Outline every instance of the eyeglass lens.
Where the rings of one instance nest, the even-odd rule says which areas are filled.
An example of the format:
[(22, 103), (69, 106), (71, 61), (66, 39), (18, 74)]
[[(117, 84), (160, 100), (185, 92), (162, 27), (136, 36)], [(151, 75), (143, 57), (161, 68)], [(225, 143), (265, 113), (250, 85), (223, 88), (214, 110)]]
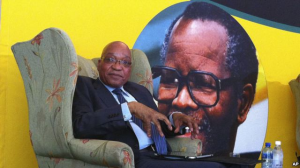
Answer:
[(203, 73), (191, 73), (187, 76), (185, 81), (184, 82), (184, 78), (179, 75), (175, 70), (165, 69), (161, 69), (157, 71), (156, 72), (157, 76), (160, 76), (155, 80), (158, 80), (159, 86), (155, 88), (157, 90), (153, 91), (157, 94), (157, 100), (163, 102), (172, 102), (176, 97), (179, 94), (181, 85), (183, 85), (187, 84), (189, 89), (189, 92), (191, 97), (197, 104), (207, 106), (213, 105), (216, 103), (217, 99), (217, 83), (216, 81), (211, 75)]
[(217, 98), (217, 84), (215, 79), (211, 76), (207, 74), (199, 74), (195, 73), (191, 75), (190, 74), (188, 80), (188, 84), (192, 93), (192, 94), (197, 102), (202, 105), (212, 105), (216, 102)]
[(130, 61), (122, 60), (118, 60), (112, 57), (105, 57), (104, 60), (106, 63), (113, 64), (114, 62), (114, 64), (118, 62), (120, 63), (120, 65), (127, 67), (131, 65), (131, 62)]

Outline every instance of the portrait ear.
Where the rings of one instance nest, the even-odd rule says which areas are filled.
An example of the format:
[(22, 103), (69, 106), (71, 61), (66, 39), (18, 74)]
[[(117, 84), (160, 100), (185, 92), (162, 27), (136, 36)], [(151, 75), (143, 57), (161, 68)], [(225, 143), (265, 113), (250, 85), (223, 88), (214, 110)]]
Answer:
[(246, 120), (247, 116), (254, 99), (254, 90), (252, 84), (248, 83), (243, 86), (243, 90), (242, 97), (240, 99), (239, 106), (238, 119), (238, 123), (241, 124)]

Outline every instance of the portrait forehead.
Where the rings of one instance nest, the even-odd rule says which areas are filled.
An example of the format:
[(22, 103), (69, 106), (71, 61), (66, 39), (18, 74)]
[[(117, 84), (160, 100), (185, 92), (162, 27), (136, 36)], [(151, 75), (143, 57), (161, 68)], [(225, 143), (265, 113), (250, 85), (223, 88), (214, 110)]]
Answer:
[[(169, 43), (168, 51), (167, 52), (165, 65), (176, 68), (181, 68), (179, 69), (183, 74), (187, 74), (191, 70), (197, 70), (208, 71), (214, 73), (218, 77), (223, 77), (220, 72), (226, 72), (225, 64), (225, 60), (227, 51), (227, 47), (228, 39), (227, 30), (223, 26), (218, 23), (214, 21), (195, 19), (196, 20), (182, 18), (178, 20), (173, 29)], [(230, 74), (225, 74), (223, 75), (227, 76)]]

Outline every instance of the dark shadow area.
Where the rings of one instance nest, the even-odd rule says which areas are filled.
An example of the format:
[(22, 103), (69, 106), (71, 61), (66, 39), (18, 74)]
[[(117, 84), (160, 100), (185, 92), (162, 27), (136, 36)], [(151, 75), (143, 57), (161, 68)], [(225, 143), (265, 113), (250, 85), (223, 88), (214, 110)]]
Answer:
[(300, 1), (298, 0), (283, 0), (285, 1), (279, 0), (242, 0), (244, 1), (236, 0), (225, 1), (221, 0), (212, 0), (212, 1), (223, 5), (236, 10), (255, 16), (276, 22), (292, 26), (300, 27)]

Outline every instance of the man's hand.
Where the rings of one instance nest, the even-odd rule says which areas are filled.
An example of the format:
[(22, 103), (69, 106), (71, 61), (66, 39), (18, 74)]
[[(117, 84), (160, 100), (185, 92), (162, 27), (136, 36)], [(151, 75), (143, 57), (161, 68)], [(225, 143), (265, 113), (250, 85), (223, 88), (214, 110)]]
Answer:
[(182, 113), (173, 113), (172, 118), (173, 116), (173, 120), (175, 127), (175, 131), (173, 132), (178, 133), (180, 131), (180, 127), (183, 126), (188, 126), (190, 128), (191, 132), (191, 139), (196, 139), (196, 138), (199, 133), (198, 123), (190, 116), (187, 115)]
[(172, 130), (172, 126), (170, 122), (165, 115), (162, 114), (142, 104), (138, 102), (129, 102), (128, 105), (130, 111), (132, 115), (136, 116), (135, 117), (140, 119), (143, 123), (143, 127), (149, 137), (151, 137), (151, 122), (155, 125), (160, 135), (160, 136), (164, 136), (163, 132), (162, 131), (161, 126), (159, 122), (159, 120), (165, 122), (168, 127), (169, 130)]

